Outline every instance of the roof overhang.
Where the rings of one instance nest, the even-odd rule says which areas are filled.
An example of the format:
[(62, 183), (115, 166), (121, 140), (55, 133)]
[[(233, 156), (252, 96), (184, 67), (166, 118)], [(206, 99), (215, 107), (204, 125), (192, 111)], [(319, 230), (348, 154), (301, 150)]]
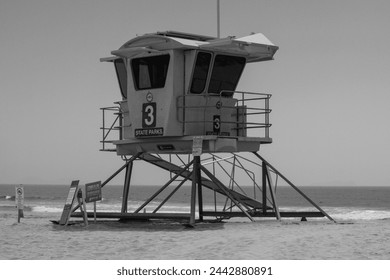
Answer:
[(247, 62), (255, 62), (268, 60), (272, 60), (274, 55), (279, 48), (273, 44), (261, 33), (252, 34), (252, 35), (240, 38), (236, 38), (230, 37), (222, 39), (218, 39), (213, 41), (206, 45), (201, 46), (199, 48), (213, 51), (217, 51), (239, 55), (247, 57)]
[(116, 56), (111, 56), (113, 57), (108, 57), (100, 58), (100, 62), (113, 62), (118, 59), (120, 58)]
[[(247, 62), (255, 62), (268, 60), (272, 60), (274, 55), (278, 48), (262, 34), (258, 33), (239, 38), (229, 37), (220, 39), (207, 36), (196, 35), (169, 31), (150, 34), (142, 35), (128, 41), (117, 50), (110, 52), (118, 58), (132, 58), (143, 54), (178, 49), (198, 49), (234, 55), (243, 56), (247, 58)], [(113, 58), (105, 58), (100, 61), (111, 61), (116, 60)]]

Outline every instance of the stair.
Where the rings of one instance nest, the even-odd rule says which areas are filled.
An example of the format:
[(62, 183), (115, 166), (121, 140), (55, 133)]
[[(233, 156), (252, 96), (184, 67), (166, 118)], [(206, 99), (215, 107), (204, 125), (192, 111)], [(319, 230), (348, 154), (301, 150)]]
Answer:
[[(256, 200), (233, 190), (232, 190), (221, 184), (217, 184), (210, 180), (204, 177), (201, 177), (201, 184), (205, 187), (225, 196), (226, 196), (226, 192), (230, 194), (233, 198), (245, 206), (249, 208), (256, 209), (262, 209), (263, 204)], [(192, 180), (192, 176), (189, 176), (191, 172), (187, 170), (183, 171), (184, 168), (158, 157), (148, 153), (143, 153), (138, 157), (143, 160), (175, 174), (181, 173), (180, 177), (189, 177), (189, 180)], [(269, 206), (268, 209), (272, 209)]]

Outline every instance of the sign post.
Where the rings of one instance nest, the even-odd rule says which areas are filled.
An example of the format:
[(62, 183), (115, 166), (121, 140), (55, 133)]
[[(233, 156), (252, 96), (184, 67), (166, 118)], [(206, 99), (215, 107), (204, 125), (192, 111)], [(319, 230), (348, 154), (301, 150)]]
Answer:
[[(67, 225), (72, 212), (73, 212), (78, 208), (80, 207), (80, 209), (83, 214), (84, 223), (87, 227), (88, 221), (86, 213), (85, 205), (83, 197), (83, 193), (82, 193), (78, 184), (79, 184), (79, 180), (74, 180), (76, 181), (72, 181), (68, 194), (67, 200), (66, 200), (59, 224), (62, 225)], [(78, 205), (73, 209), (72, 209), (74, 202), (77, 197)]]
[(74, 202), (75, 196), (77, 194), (79, 187), (78, 189), (78, 185), (79, 181), (77, 179), (76, 181), (72, 181), (68, 194), (68, 196), (64, 206), (61, 218), (59, 222), (60, 225), (67, 225), (69, 219), (71, 214), (72, 206)]
[(20, 223), (20, 218), (24, 218), (23, 207), (24, 209), (24, 189), (21, 184), (19, 187), (15, 187), (16, 197), (16, 205), (18, 212), (18, 223)]
[(78, 204), (74, 209), (73, 207), (72, 212), (76, 211), (79, 207), (83, 217), (85, 227), (86, 226), (88, 226), (88, 220), (86, 207), (85, 200), (85, 192), (84, 192), (79, 188), (78, 192), (77, 193), (77, 198)]
[(101, 186), (101, 181), (96, 181), (98, 182), (89, 183), (85, 185), (85, 203), (94, 202), (94, 221), (96, 224), (96, 201), (100, 201), (102, 199)]

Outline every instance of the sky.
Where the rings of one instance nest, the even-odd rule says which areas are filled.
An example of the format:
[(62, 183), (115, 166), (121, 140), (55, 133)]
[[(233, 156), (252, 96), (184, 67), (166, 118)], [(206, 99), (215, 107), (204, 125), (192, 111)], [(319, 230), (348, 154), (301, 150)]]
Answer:
[[(257, 0), (221, 0), (221, 36), (245, 36), (253, 32), (261, 32), (280, 48), (272, 61), (247, 65), (238, 88), (242, 90), (271, 93), (271, 134), (273, 144), (261, 147), (260, 153), (295, 184), (305, 186), (390, 186), (390, 77), (390, 38), (388, 29), (390, 25), (390, 0), (364, 0), (283, 0), (279, 1)], [(109, 106), (121, 99), (114, 70), (111, 64), (99, 62), (99, 58), (110, 56), (110, 52), (138, 34), (172, 30), (213, 36), (217, 35), (217, 0), (113, 0), (109, 1), (97, 0), (0, 0), (0, 184), (69, 184), (74, 178), (84, 182), (104, 180), (124, 163), (114, 153), (100, 152), (101, 127), (101, 107)], [(146, 168), (138, 168), (134, 184), (149, 184), (150, 174)]]

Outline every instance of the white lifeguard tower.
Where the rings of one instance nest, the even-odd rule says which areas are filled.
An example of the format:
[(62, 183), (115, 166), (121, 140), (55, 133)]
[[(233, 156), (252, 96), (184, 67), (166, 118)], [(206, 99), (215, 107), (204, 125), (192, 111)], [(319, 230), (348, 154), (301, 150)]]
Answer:
[[(270, 125), (268, 120), (270, 95), (266, 94), (234, 92), (246, 63), (271, 60), (279, 47), (273, 45), (263, 34), (255, 34), (242, 38), (231, 38), (218, 39), (211, 37), (169, 31), (139, 36), (127, 42), (118, 50), (112, 52), (114, 56), (100, 60), (114, 62), (123, 99), (119, 103), (122, 122), (121, 138), (115, 143), (117, 155), (131, 155), (138, 152), (169, 153), (191, 153), (193, 136), (203, 136), (203, 152), (225, 152), (258, 151), (260, 143), (272, 143), (268, 131)], [(247, 129), (264, 127), (264, 135), (260, 137), (248, 137)], [(248, 114), (265, 116), (262, 120), (248, 122), (247, 118)], [(255, 101), (263, 101), (262, 107), (255, 108), (249, 105)]]
[[(239, 216), (245, 216), (253, 221), (255, 217), (326, 217), (332, 220), (327, 214), (262, 157), (258, 153), (261, 145), (273, 143), (269, 134), (270, 94), (235, 91), (246, 63), (251, 63), (272, 60), (278, 48), (263, 35), (259, 33), (239, 38), (231, 37), (221, 38), (168, 31), (142, 35), (130, 40), (118, 49), (111, 52), (112, 56), (100, 60), (114, 64), (120, 88), (121, 100), (111, 107), (103, 108), (103, 127), (102, 151), (113, 151), (125, 160), (125, 164), (101, 185), (103, 187), (123, 170), (127, 170), (124, 181), (122, 209), (120, 213), (98, 212), (97, 218), (144, 219), (186, 219), (191, 226), (197, 221), (202, 221), (207, 217), (221, 219)], [(145, 161), (169, 172), (171, 178), (149, 198), (133, 212), (128, 211), (129, 191), (133, 165), (138, 160)], [(280, 211), (276, 201), (272, 176), (283, 179), (318, 210), (314, 212), (286, 212)], [(161, 210), (178, 189), (184, 186), (186, 181), (192, 181), (190, 195), (188, 213), (172, 213)], [(178, 183), (160, 202), (152, 212), (145, 213), (145, 207), (169, 188), (174, 182)], [(253, 187), (253, 195), (248, 195), (238, 181), (243, 177), (236, 172), (247, 175)], [(204, 201), (214, 197), (214, 209), (204, 209)], [(223, 173), (228, 174), (228, 184), (218, 177)], [(218, 196), (224, 198), (223, 205), (218, 207)], [(107, 113), (112, 113), (116, 117), (108, 124), (109, 117)], [(254, 167), (254, 171), (247, 167), (243, 162), (247, 162)], [(255, 159), (240, 154), (249, 152)], [(230, 169), (225, 168), (224, 164), (228, 164)], [(220, 168), (219, 174), (215, 167)]]

